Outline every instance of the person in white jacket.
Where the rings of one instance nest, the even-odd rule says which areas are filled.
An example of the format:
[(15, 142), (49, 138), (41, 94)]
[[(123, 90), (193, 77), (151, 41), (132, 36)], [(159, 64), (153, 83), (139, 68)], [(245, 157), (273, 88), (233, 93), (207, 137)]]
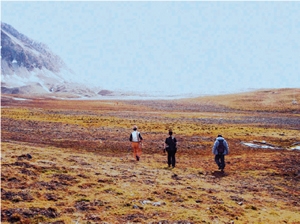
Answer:
[(133, 127), (133, 132), (131, 134), (129, 139), (132, 145), (133, 153), (134, 158), (138, 161), (139, 161), (142, 153), (142, 148), (141, 146), (143, 138), (142, 137), (140, 133), (140, 132), (137, 131), (137, 127), (135, 124)]
[(225, 155), (228, 155), (229, 153), (229, 147), (227, 141), (221, 136), (223, 135), (218, 135), (218, 136), (215, 141), (214, 144), (212, 151), (212, 152), (215, 156), (215, 161), (218, 166), (219, 170), (221, 170), (221, 172), (224, 172), (225, 164)]

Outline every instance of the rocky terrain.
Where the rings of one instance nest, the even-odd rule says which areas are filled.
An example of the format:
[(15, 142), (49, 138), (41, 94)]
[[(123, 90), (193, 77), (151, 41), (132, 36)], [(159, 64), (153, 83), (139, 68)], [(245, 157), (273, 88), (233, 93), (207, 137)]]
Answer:
[[(239, 106), (245, 95), (234, 95), (235, 103), (231, 103), (231, 97), (218, 96), (214, 97), (167, 101), (101, 100), (62, 100), (26, 98), (14, 95), (2, 95), (1, 102), (1, 223), (129, 223), (285, 223), (300, 224), (300, 177), (299, 122), (299, 106), (286, 99), (291, 94), (291, 89), (278, 90), (276, 97), (268, 100), (269, 104), (264, 101), (260, 93), (252, 94), (252, 103), (244, 103), (244, 108)], [(230, 155), (226, 156), (226, 164), (225, 173), (219, 172), (211, 154), (212, 145), (217, 134), (223, 134), (229, 143)], [(166, 161), (166, 156), (163, 152), (163, 144), (168, 128), (172, 128), (178, 141), (177, 166), (173, 169), (168, 169)], [(138, 163), (133, 159), (129, 139), (133, 124), (137, 124), (144, 139), (142, 159)], [(280, 109), (271, 106), (278, 101), (282, 105)], [(254, 104), (254, 99), (257, 104), (264, 102), (265, 108)], [(299, 101), (300, 94), (296, 94), (295, 99)], [(255, 148), (250, 143), (261, 146)]]

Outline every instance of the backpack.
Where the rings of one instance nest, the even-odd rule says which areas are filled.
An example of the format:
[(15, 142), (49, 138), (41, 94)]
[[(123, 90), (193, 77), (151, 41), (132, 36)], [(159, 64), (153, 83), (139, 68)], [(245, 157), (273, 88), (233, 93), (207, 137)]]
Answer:
[(168, 145), (166, 151), (173, 150), (177, 151), (176, 143), (174, 139), (174, 137), (171, 137), (167, 138), (166, 142)]
[(222, 139), (218, 140), (219, 144), (217, 148), (218, 154), (219, 154), (223, 155), (225, 151), (224, 141), (225, 140)]

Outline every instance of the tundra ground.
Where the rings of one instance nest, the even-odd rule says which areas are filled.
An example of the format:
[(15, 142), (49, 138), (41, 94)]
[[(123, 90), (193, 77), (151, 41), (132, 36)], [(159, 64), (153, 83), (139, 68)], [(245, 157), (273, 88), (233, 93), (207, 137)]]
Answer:
[[(178, 100), (141, 101), (119, 100), (92, 101), (39, 99), (32, 98), (24, 100), (7, 95), (2, 95), (1, 122), (1, 223), (8, 223), (184, 223), (300, 223), (300, 151), (290, 149), (299, 143), (300, 112), (298, 104), (292, 104), (291, 98), (292, 94), (295, 101), (300, 102), (299, 90), (284, 90), (264, 91), (254, 94), (246, 94)], [(231, 155), (226, 156), (226, 164), (225, 173), (219, 173), (211, 151), (215, 137), (220, 133), (228, 140)], [(163, 143), (169, 128), (172, 128), (179, 143), (176, 168), (172, 169), (167, 168), (166, 156), (163, 152)], [(139, 163), (134, 160), (130, 149), (129, 136), (135, 123), (144, 138), (143, 153)], [(263, 146), (271, 146), (276, 149), (260, 148), (250, 148), (242, 143), (246, 142), (259, 142)]]

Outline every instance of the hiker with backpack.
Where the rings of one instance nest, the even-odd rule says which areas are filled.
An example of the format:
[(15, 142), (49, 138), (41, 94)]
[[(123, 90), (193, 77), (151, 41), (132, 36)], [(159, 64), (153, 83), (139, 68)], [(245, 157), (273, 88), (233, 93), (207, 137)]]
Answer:
[(133, 132), (131, 134), (129, 139), (132, 145), (133, 152), (134, 158), (138, 161), (139, 161), (141, 156), (142, 150), (142, 141), (143, 139), (140, 133), (140, 132), (137, 131), (137, 127), (135, 124), (133, 127)]
[(172, 136), (173, 134), (172, 130), (170, 128), (169, 132), (169, 136), (170, 137), (166, 138), (164, 145), (164, 152), (168, 151), (167, 152), (168, 166), (169, 168), (172, 164), (172, 168), (174, 168), (176, 163), (176, 160), (175, 155), (177, 151), (177, 142), (176, 138)]
[(221, 170), (221, 172), (224, 172), (225, 164), (225, 155), (228, 155), (229, 153), (229, 147), (227, 141), (221, 136), (223, 135), (218, 135), (218, 136), (215, 141), (214, 144), (212, 151), (215, 156), (215, 161), (218, 166), (219, 170)]

